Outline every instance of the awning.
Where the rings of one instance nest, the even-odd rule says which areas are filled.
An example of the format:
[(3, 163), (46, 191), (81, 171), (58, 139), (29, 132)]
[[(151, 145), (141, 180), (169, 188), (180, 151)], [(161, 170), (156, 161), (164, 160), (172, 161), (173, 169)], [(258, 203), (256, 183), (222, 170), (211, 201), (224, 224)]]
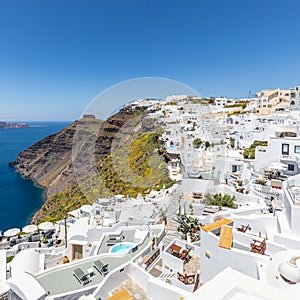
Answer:
[(126, 291), (128, 290), (123, 289), (122, 290), (118, 292), (112, 296), (106, 299), (109, 300), (133, 300), (133, 297)]
[(231, 250), (232, 240), (232, 226), (228, 226), (224, 225), (221, 227), (221, 231), (219, 241), (219, 245), (217, 246), (227, 249)]
[(223, 219), (218, 220), (212, 223), (206, 225), (201, 228), (207, 232), (209, 232), (219, 228), (223, 226), (224, 225), (228, 225), (234, 222), (232, 221), (234, 220), (228, 219), (223, 218)]

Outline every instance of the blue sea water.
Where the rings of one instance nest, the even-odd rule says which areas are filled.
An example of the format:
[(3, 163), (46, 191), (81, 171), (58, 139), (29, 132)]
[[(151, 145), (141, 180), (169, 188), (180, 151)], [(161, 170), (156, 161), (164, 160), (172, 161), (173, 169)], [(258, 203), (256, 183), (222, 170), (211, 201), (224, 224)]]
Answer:
[(22, 228), (29, 223), (32, 216), (43, 204), (43, 189), (36, 186), (32, 180), (26, 180), (21, 177), (21, 175), (15, 172), (15, 168), (7, 166), (9, 162), (16, 160), (18, 153), (30, 146), (34, 143), (49, 135), (57, 132), (69, 125), (72, 122), (25, 122), (31, 127), (27, 128), (21, 128), (0, 130), (0, 230), (5, 230), (14, 227)]

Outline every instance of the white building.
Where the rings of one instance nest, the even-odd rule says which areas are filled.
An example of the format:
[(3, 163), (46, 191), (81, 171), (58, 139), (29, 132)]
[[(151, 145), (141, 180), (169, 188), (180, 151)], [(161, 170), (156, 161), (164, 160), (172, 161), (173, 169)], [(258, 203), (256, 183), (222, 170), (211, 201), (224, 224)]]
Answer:
[(218, 97), (214, 99), (215, 103), (215, 106), (222, 106), (227, 105), (228, 101), (228, 98), (224, 97)]
[(300, 108), (300, 86), (293, 87), (295, 88), (290, 89), (290, 108), (293, 110), (299, 110)]

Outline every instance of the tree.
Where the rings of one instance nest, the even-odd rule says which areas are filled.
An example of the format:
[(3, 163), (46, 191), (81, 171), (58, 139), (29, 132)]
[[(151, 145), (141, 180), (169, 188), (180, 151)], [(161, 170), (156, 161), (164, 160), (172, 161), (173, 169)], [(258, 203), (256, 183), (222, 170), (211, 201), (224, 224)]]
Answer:
[(202, 140), (200, 138), (196, 138), (193, 142), (194, 149), (195, 148), (199, 148), (202, 143)]
[(206, 149), (210, 147), (210, 145), (209, 141), (206, 141), (205, 144), (205, 149)]

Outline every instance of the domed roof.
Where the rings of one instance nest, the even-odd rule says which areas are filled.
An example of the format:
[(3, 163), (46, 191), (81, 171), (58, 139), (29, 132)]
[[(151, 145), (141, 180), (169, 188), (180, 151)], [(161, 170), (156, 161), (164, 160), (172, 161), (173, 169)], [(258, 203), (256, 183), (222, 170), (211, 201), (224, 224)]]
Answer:
[[(291, 284), (295, 284), (300, 282), (300, 256), (293, 256), (289, 261), (285, 262), (283, 262), (279, 265), (278, 270), (282, 278), (287, 282)], [(297, 260), (299, 259), (299, 264), (297, 264)]]
[(18, 253), (14, 258), (11, 263), (11, 271), (12, 275), (15, 275), (22, 272), (28, 272), (32, 274), (38, 273), (39, 269), (39, 264), (40, 262), (39, 253), (32, 249), (27, 249)]

